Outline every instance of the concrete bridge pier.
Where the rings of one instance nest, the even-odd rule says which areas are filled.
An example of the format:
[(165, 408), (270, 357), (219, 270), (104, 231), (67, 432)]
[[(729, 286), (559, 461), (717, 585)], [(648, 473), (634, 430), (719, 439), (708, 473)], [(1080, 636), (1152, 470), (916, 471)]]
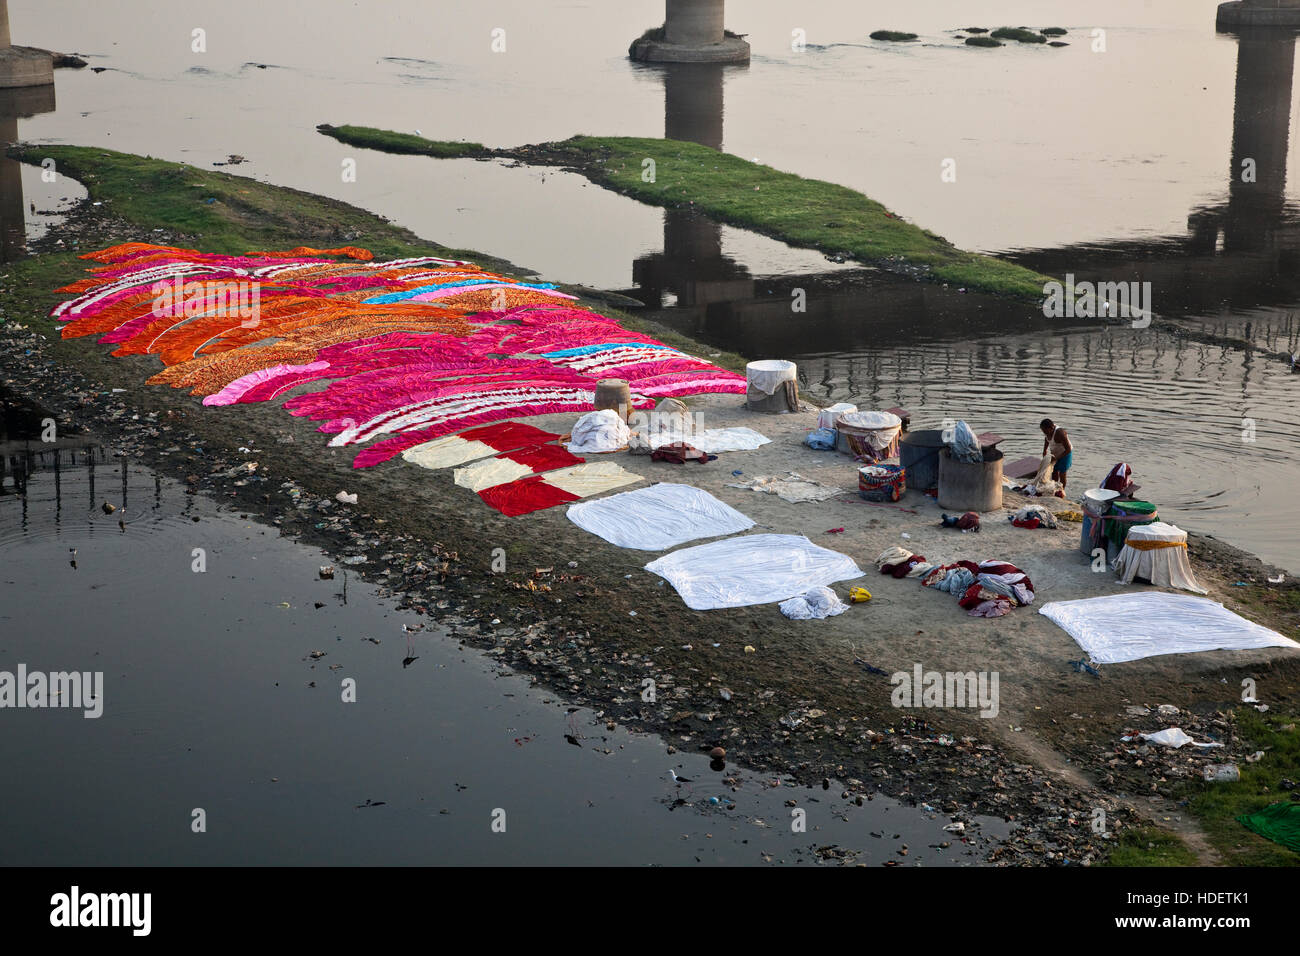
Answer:
[(1291, 27), (1300, 28), (1300, 0), (1232, 0), (1219, 5), (1216, 18), (1216, 30), (1230, 32), (1240, 28), (1263, 27)]
[(20, 163), (4, 154), (5, 148), (18, 141), (18, 119), (52, 111), (55, 107), (52, 54), (47, 51), (11, 45), (7, 0), (0, 0), (0, 262), (9, 262), (26, 255), (25, 236), (25, 216)]
[(728, 33), (724, 27), (725, 0), (666, 0), (665, 25), (647, 31), (628, 48), (631, 59), (647, 62), (685, 63), (749, 63), (750, 45), (739, 35)]
[(7, 0), (0, 0), (0, 88), (13, 88), (53, 85), (53, 55), (47, 51), (12, 45), (7, 4)]
[(1227, 214), (1223, 222), (1225, 250), (1256, 248), (1283, 220), (1286, 195), (1286, 178), (1296, 38), (1288, 31), (1250, 31), (1239, 35)]

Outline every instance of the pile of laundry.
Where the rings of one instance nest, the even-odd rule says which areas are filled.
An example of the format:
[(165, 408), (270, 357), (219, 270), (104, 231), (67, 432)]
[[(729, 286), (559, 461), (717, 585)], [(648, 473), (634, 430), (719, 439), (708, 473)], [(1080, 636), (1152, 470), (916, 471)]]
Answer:
[(1053, 529), (1059, 528), (1055, 515), (1042, 505), (1026, 505), (1018, 510), (1014, 515), (1008, 516), (1008, 520), (1016, 527), (1032, 530), (1042, 527)]
[(1028, 605), (1034, 600), (1034, 589), (1030, 578), (1018, 568), (1004, 561), (986, 560), (979, 563), (964, 560), (949, 564), (937, 565), (926, 561), (924, 555), (917, 555), (899, 547), (890, 547), (876, 559), (882, 574), (889, 574), (897, 578), (920, 577), (922, 585), (944, 591), (957, 597), (959, 606), (974, 616), (998, 617), (1017, 607)]
[(941, 516), (941, 526), (957, 528), (963, 532), (971, 531), (978, 532), (980, 528), (980, 517), (978, 513), (973, 511), (968, 511), (961, 515), (949, 515), (945, 513)]
[(907, 549), (895, 546), (888, 549), (880, 554), (876, 560), (876, 564), (882, 574), (887, 574), (899, 579), (907, 577), (920, 577), (936, 566), (926, 560), (924, 555), (915, 554)]

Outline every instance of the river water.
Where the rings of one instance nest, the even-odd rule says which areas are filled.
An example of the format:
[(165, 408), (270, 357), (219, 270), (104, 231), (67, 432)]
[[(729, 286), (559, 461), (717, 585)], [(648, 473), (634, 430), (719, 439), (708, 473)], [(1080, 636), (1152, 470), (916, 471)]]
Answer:
[[(747, 34), (755, 55), (749, 67), (646, 68), (625, 59), (627, 43), (663, 17), (661, 2), (539, 4), (518, 0), (457, 4), (396, 0), (383, 7), (322, 2), (305, 18), (293, 4), (69, 3), (10, 2), (15, 41), (81, 52), (98, 71), (59, 71), (57, 108), (17, 122), (24, 140), (99, 144), (207, 166), (238, 153), (249, 161), (226, 170), (337, 197), (391, 217), (431, 239), (504, 256), (553, 278), (623, 291), (646, 302), (656, 318), (749, 356), (796, 359), (805, 391), (874, 407), (908, 406), (919, 428), (952, 416), (1005, 435), (1012, 458), (1039, 452), (1036, 421), (1050, 415), (1069, 429), (1076, 445), (1074, 484), (1095, 485), (1115, 461), (1128, 461), (1164, 518), (1227, 540), (1300, 573), (1299, 510), (1289, 492), (1300, 447), (1299, 381), (1273, 353), (1300, 351), (1292, 153), (1294, 41), (1288, 37), (1238, 38), (1214, 33), (1215, 0), (1103, 0), (1090, 4), (1013, 0), (976, 7), (954, 0), (915, 5), (831, 2), (794, 8), (777, 0), (730, 5), (729, 28)], [(1204, 345), (1164, 332), (1042, 318), (995, 300), (874, 280), (851, 286), (823, 256), (609, 194), (570, 174), (472, 161), (440, 162), (354, 150), (315, 133), (318, 122), (363, 124), (504, 146), (587, 133), (692, 138), (787, 170), (848, 184), (963, 247), (1004, 253), (1054, 274), (1149, 283), (1154, 311), (1197, 329), (1252, 343), (1249, 349)], [(1064, 26), (1068, 47), (965, 48), (954, 28), (1003, 25)], [(916, 44), (877, 44), (866, 36), (882, 26), (920, 33)], [(810, 307), (799, 315), (788, 308), (792, 288), (804, 288)], [(341, 177), (343, 160), (357, 160), (356, 182)], [(1249, 189), (1239, 175), (1247, 159), (1256, 171)], [(940, 178), (946, 159), (955, 161), (956, 182)], [(493, 52), (494, 29), (504, 29), (505, 51)]]
[[(0, 827), (0, 865), (289, 865), (818, 864), (815, 848), (835, 845), (863, 864), (972, 865), (1011, 828), (1001, 820), (980, 816), (967, 831), (969, 844), (942, 829), (949, 817), (879, 796), (859, 807), (840, 798), (840, 787), (808, 789), (729, 767), (719, 773), (701, 753), (669, 753), (659, 738), (612, 729), (588, 708), (573, 709), (476, 650), (464, 648), (339, 566), (332, 581), (319, 578), (328, 556), (225, 509), (79, 436), (63, 437), (57, 452), (35, 440), (43, 414), (0, 392), (0, 672), (102, 671), (101, 716), (87, 719), (79, 709), (3, 709), (0, 753), (6, 784)], [(803, 809), (806, 831), (793, 832), (791, 798)], [(354, 681), (354, 702), (344, 702), (343, 681)], [(669, 767), (691, 782), (677, 787), (668, 776)]]

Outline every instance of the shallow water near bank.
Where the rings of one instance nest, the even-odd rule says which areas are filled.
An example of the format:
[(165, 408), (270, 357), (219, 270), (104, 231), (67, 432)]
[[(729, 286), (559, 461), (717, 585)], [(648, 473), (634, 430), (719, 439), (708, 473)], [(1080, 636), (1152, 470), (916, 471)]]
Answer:
[[(978, 850), (942, 830), (949, 817), (879, 796), (859, 808), (838, 797), (841, 790), (770, 785), (777, 777), (729, 767), (719, 774), (699, 752), (667, 754), (663, 740), (608, 727), (590, 708), (574, 708), (430, 626), (425, 617), (396, 609), (377, 589), (319, 551), (279, 537), (276, 530), (230, 513), (137, 465), (123, 463), (95, 445), (52, 453), (35, 444), (32, 458), (11, 452), (0, 502), (0, 671), (103, 671), (102, 717), (90, 720), (74, 709), (4, 709), (0, 757), (10, 783), (0, 824), (0, 863), (61, 865), (192, 864), (706, 864), (821, 863), (815, 848), (835, 845), (848, 854), (827, 861), (932, 866), (975, 864), (1010, 825), (985, 816), (967, 830)], [(789, 798), (807, 813), (807, 833), (791, 833)], [(343, 703), (343, 679), (355, 681), (355, 703)], [(195, 809), (205, 811), (206, 833), (192, 831)], [(678, 788), (668, 777), (669, 767), (692, 782)], [(325, 564), (336, 566), (334, 580), (318, 577)]]

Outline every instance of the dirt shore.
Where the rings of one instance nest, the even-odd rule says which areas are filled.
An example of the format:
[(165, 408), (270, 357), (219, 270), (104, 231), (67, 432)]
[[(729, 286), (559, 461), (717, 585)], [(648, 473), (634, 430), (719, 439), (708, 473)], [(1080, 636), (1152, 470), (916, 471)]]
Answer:
[[(271, 404), (208, 409), (186, 393), (142, 384), (159, 367), (154, 357), (113, 358), (93, 340), (49, 337), (36, 319), (53, 302), (48, 290), (32, 289), (30, 312), (0, 316), (1, 383), (98, 436), (114, 453), (132, 457), (336, 555), (341, 565), (386, 587), (406, 605), (445, 623), (451, 635), (525, 671), (571, 700), (593, 706), (608, 720), (658, 733), (679, 749), (727, 748), (729, 760), (806, 783), (840, 780), (842, 800), (882, 792), (962, 818), (988, 812), (1020, 823), (1011, 841), (992, 853), (992, 862), (1059, 865), (1097, 862), (1124, 831), (1154, 822), (1179, 832), (1203, 863), (1217, 859), (1179, 804), (1182, 784), (1199, 776), (1200, 756), (1120, 745), (1121, 732), (1178, 725), (1222, 740), (1215, 762), (1245, 754), (1232, 720), (1243, 677), (1253, 677), (1275, 709), (1294, 712), (1300, 702), (1300, 652), (1223, 652), (1165, 657), (1104, 667), (1100, 678), (1073, 671), (1067, 661), (1080, 655), (1074, 641), (1030, 606), (993, 620), (970, 618), (948, 595), (875, 573), (874, 557), (892, 544), (943, 560), (1003, 558), (1025, 569), (1039, 587), (1037, 603), (1116, 593), (1114, 575), (1093, 573), (1077, 548), (1078, 524), (1031, 532), (1011, 527), (1004, 513), (987, 513), (979, 535), (941, 529), (934, 500), (910, 492), (897, 508), (861, 501), (851, 458), (812, 451), (801, 444), (817, 413), (765, 417), (744, 411), (740, 395), (692, 400), (707, 427), (746, 424), (773, 440), (758, 451), (728, 453), (706, 466), (663, 464), (619, 453), (617, 463), (650, 479), (695, 483), (752, 517), (759, 531), (800, 534), (853, 557), (868, 577), (835, 586), (843, 597), (851, 584), (869, 587), (874, 600), (828, 621), (789, 622), (773, 604), (730, 611), (692, 612), (663, 580), (641, 568), (657, 554), (616, 548), (569, 523), (562, 507), (512, 520), (492, 511), (443, 472), (430, 472), (398, 460), (368, 470), (351, 468), (352, 449), (330, 449), (312, 425)], [(1268, 567), (1218, 541), (1198, 538), (1193, 549), (1195, 571), (1214, 599), (1294, 638), (1300, 623), (1294, 583), (1267, 585)], [(1002, 705), (993, 720), (955, 709), (895, 709), (890, 680), (855, 663), (855, 656), (884, 671), (997, 671)], [(795, 504), (728, 485), (740, 479), (792, 471), (843, 489), (843, 494), (820, 504)], [(75, 228), (83, 249), (141, 237), (140, 229), (83, 210)], [(202, 240), (163, 232), (151, 241), (188, 245)], [(576, 415), (530, 420), (565, 431)], [(491, 570), (495, 548), (506, 550), (506, 571)], [(656, 701), (642, 700), (643, 679), (656, 681)], [(335, 503), (338, 491), (358, 494), (356, 506)], [(55, 229), (38, 254), (72, 233)], [(1093, 831), (1097, 810), (1105, 812), (1106, 836)], [(915, 408), (914, 428), (933, 425)], [(1179, 708), (1176, 717), (1157, 713), (1161, 704)], [(1038, 450), (1012, 446), (1011, 458)]]

